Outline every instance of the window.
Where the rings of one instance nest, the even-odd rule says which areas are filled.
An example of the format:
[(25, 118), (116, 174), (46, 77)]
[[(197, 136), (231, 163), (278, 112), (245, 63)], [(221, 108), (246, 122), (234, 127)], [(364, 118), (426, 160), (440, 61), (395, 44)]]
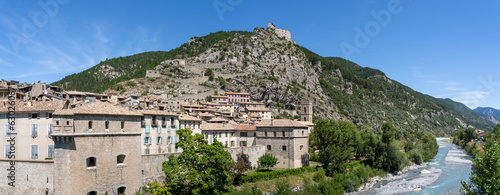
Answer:
[(240, 137), (246, 137), (247, 136), (247, 132), (240, 132)]
[(34, 138), (38, 137), (38, 124), (31, 124), (31, 137)]
[(52, 113), (47, 113), (47, 117), (50, 118), (52, 118)]
[(264, 133), (265, 135), (266, 138), (268, 135), (268, 133), (266, 129)]
[(272, 146), (270, 145), (268, 145), (266, 146), (267, 150), (272, 150)]
[(124, 195), (126, 190), (126, 187), (120, 187), (120, 189), (119, 187), (117, 191), (118, 193), (116, 194), (120, 195)]
[(92, 121), (88, 121), (88, 129), (92, 129), (93, 123)]
[(31, 159), (38, 159), (38, 145), (31, 145)]
[(282, 131), (282, 136), (285, 137), (285, 131)]
[(303, 120), (303, 121), (307, 121), (305, 116)]
[(9, 124), (5, 124), (4, 129), (5, 137), (11, 137), (12, 135), (11, 126)]
[(108, 130), (109, 128), (110, 122), (109, 121), (105, 121), (105, 129)]
[(56, 120), (56, 126), (59, 126), (60, 122), (59, 124), (59, 120)]
[(171, 153), (171, 148), (168, 148), (168, 153)]
[(282, 150), (285, 151), (287, 150), (287, 146), (286, 145), (282, 145)]
[(48, 145), (48, 156), (46, 157), (51, 158), (53, 159), (54, 157), (54, 153), (55, 149), (54, 151), (54, 145)]
[(240, 141), (240, 146), (242, 147), (246, 147), (247, 146), (247, 142), (245, 141)]
[(95, 191), (91, 191), (86, 194), (88, 195), (97, 195), (97, 192)]
[[(228, 133), (226, 131), (225, 133), (225, 137), (228, 137)], [(227, 144), (226, 143), (226, 145), (227, 145)]]
[(218, 132), (219, 138), (221, 138), (221, 132)]
[(86, 162), (87, 168), (95, 168), (96, 166), (96, 158), (94, 157), (90, 157), (86, 159)]
[(124, 164), (125, 159), (126, 155), (122, 154), (121, 154), (117, 156), (117, 164)]
[(234, 137), (235, 133), (233, 132), (231, 132), (231, 137)]
[(275, 138), (277, 135), (275, 130), (273, 133)]
[(305, 145), (301, 145), (299, 146), (300, 150), (303, 150), (304, 146)]
[(49, 138), (51, 138), (52, 130), (52, 124), (47, 124), (47, 134)]
[(39, 116), (39, 114), (37, 113), (31, 113), (30, 116), (31, 119), (37, 119)]
[(304, 107), (304, 113), (306, 113), (306, 107)]
[(145, 149), (145, 154), (150, 154), (150, 149)]
[(231, 141), (231, 147), (234, 147), (235, 145), (235, 141)]
[(254, 136), (255, 138), (257, 134), (255, 133), (257, 132), (254, 132)]
[(159, 154), (162, 153), (162, 150), (160, 149), (159, 148), (157, 153)]
[(121, 121), (121, 128), (123, 131), (125, 124), (125, 122), (123, 121)]
[(68, 121), (66, 121), (66, 125), (69, 126), (70, 124), (70, 122)]
[(169, 135), (167, 138), (167, 144), (170, 144), (171, 142), (171, 137)]
[(164, 143), (162, 142), (162, 138), (163, 137), (159, 136), (157, 138), (157, 145)]

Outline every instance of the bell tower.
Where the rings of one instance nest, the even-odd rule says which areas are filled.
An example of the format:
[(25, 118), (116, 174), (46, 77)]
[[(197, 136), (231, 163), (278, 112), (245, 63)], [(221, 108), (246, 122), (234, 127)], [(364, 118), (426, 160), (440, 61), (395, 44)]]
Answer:
[(307, 99), (303, 99), (301, 102), (301, 108), (300, 112), (301, 118), (300, 116), (300, 121), (304, 121), (311, 122), (311, 124), (313, 120), (312, 113), (313, 115), (312, 103)]

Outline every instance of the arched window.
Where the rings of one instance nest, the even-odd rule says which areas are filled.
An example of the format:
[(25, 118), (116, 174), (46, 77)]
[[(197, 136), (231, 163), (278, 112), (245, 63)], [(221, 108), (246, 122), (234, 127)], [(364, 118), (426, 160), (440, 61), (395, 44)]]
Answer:
[(264, 133), (265, 135), (266, 138), (268, 135), (268, 133), (266, 129)]
[(285, 137), (285, 131), (282, 131), (282, 136)]
[(97, 195), (97, 192), (95, 191), (91, 191), (86, 194), (88, 195)]
[(96, 158), (94, 157), (89, 157), (89, 159), (88, 157), (86, 161), (87, 167), (88, 168), (95, 168), (96, 166)]
[(118, 195), (124, 195), (126, 191), (126, 187), (122, 187), (124, 186), (120, 187), (119, 187), (117, 191), (118, 193)]
[(117, 158), (117, 164), (124, 164), (125, 159), (126, 155), (122, 154), (120, 155), (118, 155)]

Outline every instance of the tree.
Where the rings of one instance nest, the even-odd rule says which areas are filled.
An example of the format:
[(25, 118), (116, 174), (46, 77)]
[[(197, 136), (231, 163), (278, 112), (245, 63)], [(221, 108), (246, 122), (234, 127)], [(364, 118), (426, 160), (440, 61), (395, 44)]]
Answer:
[(234, 170), (235, 168), (236, 173), (240, 175), (244, 173), (246, 171), (252, 168), (252, 167), (251, 163), (249, 159), (249, 155), (248, 154), (244, 154), (243, 151), (241, 153), (237, 154), (237, 160), (233, 165)]
[(222, 144), (215, 139), (213, 144), (210, 146), (201, 134), (192, 135), (190, 129), (182, 129), (177, 131), (180, 141), (176, 144), (176, 148), (182, 148), (183, 152), (179, 156), (173, 155), (169, 155), (169, 161), (163, 162), (163, 171), (165, 172), (166, 182), (172, 190), (172, 194), (216, 194), (227, 191), (231, 184), (231, 179), (229, 176), (229, 171), (233, 161), (229, 152), (225, 151)]
[(353, 152), (356, 147), (358, 139), (356, 138), (357, 130), (356, 126), (350, 122), (320, 119), (315, 124), (313, 133), (311, 135), (311, 142), (312, 146), (319, 150), (320, 161), (326, 166), (328, 175), (336, 171), (344, 171), (348, 160), (353, 157)]
[(484, 153), (477, 155), (473, 161), (471, 174), (469, 175), (470, 182), (467, 183), (461, 180), (462, 187), (462, 191), (468, 194), (495, 194), (500, 192), (500, 145), (498, 141), (493, 141), (489, 146), (485, 146)]
[(210, 68), (206, 68), (205, 71), (204, 76), (209, 76), (209, 81), (213, 81), (213, 80), (215, 76), (214, 70)]
[(279, 163), (277, 158), (273, 155), (269, 153), (265, 153), (265, 154), (260, 157), (259, 156), (258, 163), (259, 167), (267, 167), (267, 169), (270, 169), (268, 168), (273, 167)]

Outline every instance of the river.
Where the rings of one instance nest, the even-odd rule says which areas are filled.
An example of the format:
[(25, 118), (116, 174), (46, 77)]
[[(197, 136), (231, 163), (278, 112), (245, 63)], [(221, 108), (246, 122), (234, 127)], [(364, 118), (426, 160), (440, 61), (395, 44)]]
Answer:
[[(471, 157), (463, 150), (451, 143), (443, 142), (449, 138), (438, 138), (437, 140), (439, 147), (438, 153), (431, 162), (429, 162), (427, 166), (413, 170), (389, 180), (382, 180), (376, 183), (373, 187), (366, 191), (358, 194), (380, 194), (384, 195), (389, 194), (427, 194), (431, 195), (444, 194), (460, 194), (461, 180), (468, 181), (469, 174), (471, 170)], [(421, 187), (421, 191), (412, 191), (415, 188)], [(426, 173), (421, 173), (424, 168)]]

